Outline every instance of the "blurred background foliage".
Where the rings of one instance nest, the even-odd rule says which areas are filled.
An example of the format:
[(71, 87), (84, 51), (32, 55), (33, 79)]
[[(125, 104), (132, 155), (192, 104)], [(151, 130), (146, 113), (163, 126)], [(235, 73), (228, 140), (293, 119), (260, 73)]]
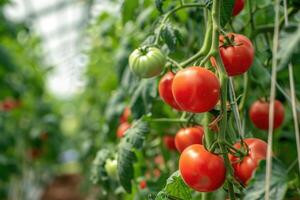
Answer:
[[(91, 21), (85, 31), (85, 36), (88, 40), (89, 48), (84, 50), (88, 60), (83, 76), (86, 85), (78, 94), (66, 99), (57, 98), (46, 90), (45, 79), (54, 67), (45, 64), (41, 47), (41, 39), (29, 29), (26, 23), (17, 24), (8, 20), (3, 13), (3, 6), (9, 2), (0, 1), (0, 149), (0, 199), (34, 199), (41, 194), (44, 187), (54, 176), (66, 173), (74, 173), (82, 175), (81, 187), (84, 195), (89, 195), (91, 191), (100, 199), (144, 199), (150, 193), (155, 194), (164, 187), (167, 177), (177, 169), (178, 153), (167, 150), (162, 141), (163, 135), (174, 135), (179, 128), (179, 124), (153, 123), (145, 140), (143, 149), (137, 153), (137, 161), (134, 166), (135, 170), (132, 195), (126, 194), (117, 182), (110, 179), (104, 169), (104, 160), (115, 157), (119, 140), (116, 135), (120, 117), (125, 107), (129, 106), (133, 113), (130, 121), (134, 121), (146, 113), (156, 118), (177, 118), (181, 114), (174, 111), (160, 100), (157, 93), (157, 79), (141, 80), (131, 74), (128, 68), (128, 57), (132, 50), (141, 45), (153, 42), (153, 35), (159, 22), (160, 11), (156, 9), (154, 0), (133, 0), (111, 1), (116, 6), (120, 6), (120, 12), (116, 14), (104, 11)], [(272, 27), (274, 16), (272, 0), (251, 0), (253, 14), (249, 15), (249, 3), (239, 16), (234, 18), (225, 29), (244, 34), (251, 38), (256, 47), (256, 60), (248, 74), (249, 84), (245, 107), (249, 108), (252, 102), (261, 97), (268, 96), (270, 82)], [(169, 26), (165, 28), (162, 50), (172, 58), (181, 61), (196, 53), (202, 45), (205, 27), (205, 19), (201, 9), (192, 8), (178, 12), (173, 16)], [(284, 126), (274, 132), (274, 154), (287, 166), (294, 162), (296, 155), (296, 146), (290, 104), (281, 92), (277, 90), (277, 98), (284, 102), (286, 116)], [(290, 1), (290, 27), (281, 30), (281, 51), (285, 51), (289, 44), (288, 38), (293, 37), (299, 28), (300, 20), (299, 5), (297, 1)], [(249, 122), (247, 108), (242, 116), (245, 120), (245, 135), (267, 139), (266, 133), (257, 129)], [(289, 96), (288, 72), (286, 67), (278, 72), (278, 83)], [(299, 48), (293, 52), (292, 59), (296, 77), (300, 72)], [(290, 182), (295, 188), (300, 186), (297, 169), (290, 173)], [(235, 78), (237, 96), (242, 94), (244, 76)], [(165, 12), (177, 5), (179, 1), (165, 1), (161, 8), (161, 12)], [(142, 180), (147, 180), (147, 190), (140, 190), (138, 184)], [(300, 99), (300, 79), (296, 79), (296, 95)], [(93, 186), (90, 180), (91, 175), (98, 182), (99, 186)], [(99, 162), (93, 164), (96, 155)], [(236, 127), (232, 126), (231, 131), (236, 131)]]

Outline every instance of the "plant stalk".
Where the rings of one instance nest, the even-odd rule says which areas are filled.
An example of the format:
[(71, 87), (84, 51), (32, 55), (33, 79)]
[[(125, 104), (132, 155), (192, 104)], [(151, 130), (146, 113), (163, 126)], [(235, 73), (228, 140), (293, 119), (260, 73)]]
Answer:
[[(220, 19), (220, 0), (213, 0), (212, 13), (213, 30), (212, 37), (212, 46), (210, 51), (211, 55), (215, 57), (217, 63), (219, 74), (220, 81), (221, 85), (221, 111), (222, 117), (220, 125), (220, 131), (218, 139), (220, 143), (220, 148), (221, 152), (224, 152), (223, 156), (226, 168), (230, 178), (234, 177), (233, 176), (233, 170), (230, 161), (228, 157), (228, 151), (226, 145), (223, 144), (226, 140), (227, 118), (227, 95), (228, 77), (224, 66), (221, 59), (219, 49), (219, 41)], [(229, 194), (230, 199), (233, 200), (235, 199), (235, 193), (234, 195), (233, 185), (231, 181), (227, 181)]]

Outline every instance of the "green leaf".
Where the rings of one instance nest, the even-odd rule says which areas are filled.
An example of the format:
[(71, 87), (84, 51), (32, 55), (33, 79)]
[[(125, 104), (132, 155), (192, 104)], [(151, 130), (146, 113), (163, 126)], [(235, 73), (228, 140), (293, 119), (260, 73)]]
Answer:
[(145, 136), (149, 131), (148, 123), (145, 122), (141, 120), (137, 120), (139, 121), (134, 122), (131, 128), (126, 131), (125, 136), (121, 141), (120, 145), (119, 146), (117, 162), (118, 161), (117, 169), (118, 167), (118, 174), (120, 181), (121, 186), (127, 191), (125, 192), (131, 193), (132, 188), (132, 184), (131, 182), (134, 177), (134, 169), (133, 165), (136, 160), (137, 160), (136, 155), (134, 151), (136, 150), (140, 150), (142, 148), (144, 140), (145, 140)]
[(153, 79), (144, 79), (140, 81), (140, 83), (135, 90), (132, 96), (130, 103), (130, 107), (132, 111), (133, 118), (137, 119), (146, 114), (149, 113), (151, 108), (152, 108), (152, 104), (153, 100), (157, 97), (157, 83), (155, 78), (151, 78)]
[(163, 13), (163, 7), (162, 9), (163, 5), (163, 4), (165, 0), (155, 0), (155, 5), (157, 9), (160, 13)]
[(235, 0), (224, 0), (222, 1), (221, 2), (221, 11), (220, 22), (222, 27), (224, 27), (228, 22), (231, 18), (232, 16), (233, 8)]
[(136, 11), (139, 6), (139, 0), (124, 0), (122, 4), (121, 10), (122, 16), (122, 23), (125, 24), (129, 21), (135, 19), (136, 15)]
[(170, 50), (170, 51), (174, 51), (177, 45), (178, 44), (182, 44), (182, 37), (178, 29), (176, 29), (170, 25), (166, 25), (162, 28), (161, 37), (162, 39), (166, 44)]
[(281, 60), (278, 66), (278, 70), (282, 70), (283, 68), (287, 66), (291, 59), (293, 55), (295, 55), (297, 52), (299, 56), (300, 47), (299, 49), (300, 39), (300, 26), (298, 26), (298, 28), (293, 32), (284, 34), (280, 41), (280, 45), (281, 49), (279, 50), (278, 55), (280, 56)]
[[(270, 187), (270, 195), (269, 199), (275, 200), (279, 200), (283, 199), (287, 190), (288, 186), (288, 181), (287, 179), (288, 175), (286, 169), (286, 167), (278, 160), (274, 158), (273, 157), (272, 166), (271, 182)], [(246, 189), (245, 192), (244, 200), (257, 200), (264, 199), (265, 191), (265, 187), (266, 165), (266, 161), (264, 160), (262, 161), (261, 161), (254, 175)]]
[(269, 72), (268, 71), (263, 65), (260, 60), (259, 60), (256, 56), (252, 65), (249, 70), (249, 76), (251, 80), (259, 84), (264, 87), (268, 87), (270, 80)]
[(184, 182), (180, 175), (179, 171), (175, 171), (167, 180), (167, 182), (165, 188), (157, 194), (155, 200), (168, 200), (173, 197), (173, 199), (178, 199), (187, 200), (192, 199), (192, 194), (190, 189)]
[(95, 184), (100, 182), (102, 185), (107, 186), (108, 182), (108, 177), (104, 167), (106, 160), (109, 157), (110, 153), (107, 149), (103, 149), (99, 151), (98, 151), (96, 156), (93, 162), (91, 172), (91, 178), (90, 176), (91, 181)]

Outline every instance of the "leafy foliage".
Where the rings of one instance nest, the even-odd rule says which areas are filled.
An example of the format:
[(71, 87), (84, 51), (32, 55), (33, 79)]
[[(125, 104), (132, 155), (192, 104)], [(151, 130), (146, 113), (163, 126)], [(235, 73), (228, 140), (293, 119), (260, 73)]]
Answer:
[[(273, 159), (272, 164), (272, 171), (270, 189), (270, 194), (269, 198), (271, 199), (278, 200), (284, 199), (285, 194), (287, 190), (288, 185), (287, 184), (287, 174), (285, 166), (279, 161), (277, 159)], [(266, 170), (265, 165), (266, 167), (266, 161), (264, 160), (265, 161), (261, 161), (252, 179), (246, 189), (244, 199), (247, 200), (254, 200), (263, 199), (265, 194), (265, 182)]]
[(118, 173), (120, 181), (120, 183), (123, 187), (128, 193), (131, 193), (132, 184), (131, 182), (134, 176), (134, 169), (133, 165), (137, 160), (134, 150), (139, 150), (141, 149), (143, 145), (143, 141), (145, 140), (145, 136), (149, 131), (148, 124), (141, 120), (137, 120), (139, 121), (134, 122), (131, 128), (126, 131), (125, 136), (122, 140), (119, 146), (118, 151), (118, 159), (117, 157), (118, 165)]
[(187, 185), (185, 184), (180, 175), (179, 171), (175, 171), (168, 179), (165, 188), (160, 192), (157, 195), (157, 196), (155, 200), (167, 200), (172, 198), (181, 199), (192, 199), (191, 191)]
[(157, 97), (157, 83), (155, 79), (145, 79), (141, 81), (141, 82), (137, 87), (132, 95), (130, 103), (131, 110), (133, 111), (133, 117), (137, 119), (146, 114), (150, 112), (152, 105), (153, 100)]
[(163, 13), (163, 2), (166, 0), (155, 0), (155, 4), (157, 9), (160, 13)]
[(121, 13), (122, 11), (122, 20), (123, 24), (124, 24), (129, 21), (134, 19), (136, 15), (136, 9), (139, 5), (139, 0), (124, 0), (122, 6)]
[(221, 1), (221, 17), (220, 15), (221, 21), (221, 26), (225, 26), (227, 23), (232, 17), (232, 13), (235, 0), (229, 0), (227, 1)]
[(107, 178), (108, 180), (107, 174), (104, 167), (105, 163), (107, 159), (110, 155), (110, 153), (108, 150), (104, 149), (98, 151), (96, 156), (93, 162), (93, 165), (91, 171), (91, 179), (94, 184), (101, 182), (102, 185), (106, 185), (107, 187)]
[(166, 25), (164, 25), (162, 29), (162, 33), (161, 35), (162, 39), (166, 44), (168, 47), (170, 51), (175, 51), (177, 45), (179, 44), (183, 44), (182, 37), (179, 31), (179, 30), (168, 24)]
[[(298, 25), (297, 29), (296, 29), (290, 33), (286, 33), (284, 34), (282, 39), (281, 40), (281, 47), (279, 51), (278, 55), (280, 55), (280, 62), (278, 66), (278, 70), (282, 70), (290, 61), (292, 57), (293, 59), (293, 55), (297, 55), (300, 51), (299, 45), (300, 43), (300, 25)], [(294, 56), (294, 61), (295, 59), (299, 59), (297, 56)], [(298, 60), (298, 65), (300, 62), (299, 60)]]

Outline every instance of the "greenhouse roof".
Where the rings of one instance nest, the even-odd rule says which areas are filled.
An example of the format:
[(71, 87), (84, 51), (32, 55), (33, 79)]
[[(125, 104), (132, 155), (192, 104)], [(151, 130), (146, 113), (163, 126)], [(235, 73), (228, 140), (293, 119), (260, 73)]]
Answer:
[(46, 63), (54, 66), (53, 72), (47, 81), (50, 91), (59, 96), (68, 96), (78, 92), (84, 84), (84, 82), (81, 76), (83, 69), (87, 61), (82, 51), (82, 47), (86, 47), (84, 37), (84, 31), (89, 23), (91, 18), (96, 16), (101, 10), (108, 9), (113, 2), (105, 0), (53, 0), (49, 1), (41, 0), (12, 0), (10, 4), (5, 9), (5, 13), (8, 18), (14, 21), (24, 21), (29, 24), (32, 30), (40, 36), (43, 42), (43, 50)]

